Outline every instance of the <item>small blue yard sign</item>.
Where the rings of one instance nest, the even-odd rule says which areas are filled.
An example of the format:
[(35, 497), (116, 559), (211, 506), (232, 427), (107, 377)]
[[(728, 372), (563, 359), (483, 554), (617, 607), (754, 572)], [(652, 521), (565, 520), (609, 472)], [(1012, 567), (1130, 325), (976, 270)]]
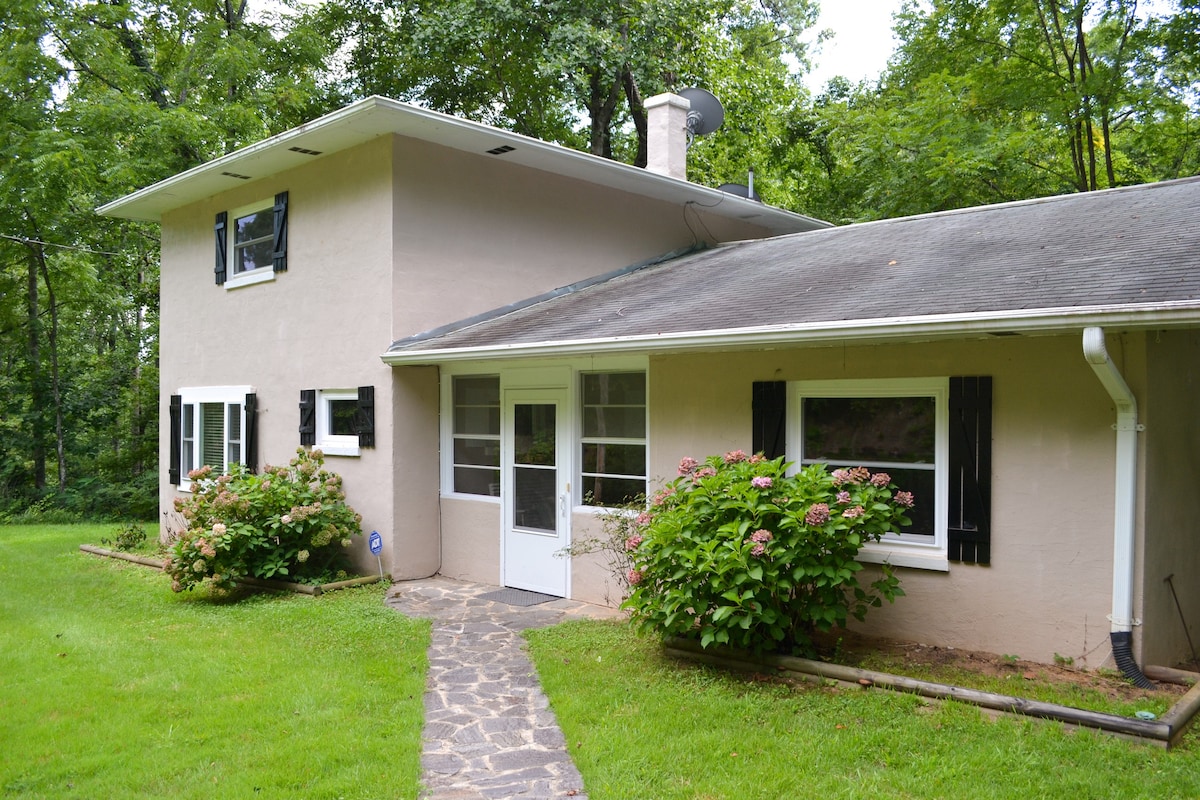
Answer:
[(377, 556), (381, 554), (383, 547), (382, 537), (377, 531), (373, 531), (370, 535), (369, 540), (369, 547), (372, 554)]

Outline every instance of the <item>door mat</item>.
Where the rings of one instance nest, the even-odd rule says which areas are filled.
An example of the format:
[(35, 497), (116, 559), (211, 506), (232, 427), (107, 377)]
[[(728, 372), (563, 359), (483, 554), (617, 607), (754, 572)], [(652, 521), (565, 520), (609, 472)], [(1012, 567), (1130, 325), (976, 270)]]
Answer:
[(513, 588), (503, 588), (479, 596), (479, 599), (504, 603), (510, 605), (524, 607), (540, 604), (561, 598), (537, 592)]

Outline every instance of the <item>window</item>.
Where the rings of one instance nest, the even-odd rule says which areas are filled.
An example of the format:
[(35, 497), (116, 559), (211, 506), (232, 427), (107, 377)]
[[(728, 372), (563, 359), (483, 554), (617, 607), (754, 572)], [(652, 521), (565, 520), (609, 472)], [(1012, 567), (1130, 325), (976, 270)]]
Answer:
[(946, 379), (907, 379), (903, 380), (798, 382), (788, 385), (789, 421), (788, 457), (798, 465), (824, 464), (832, 468), (861, 466), (888, 473), (899, 488), (913, 493), (917, 502), (909, 515), (913, 523), (898, 534), (889, 534), (881, 542), (864, 547), (864, 560), (884, 560), (903, 566), (938, 566), (929, 561), (946, 562), (947, 543), (948, 412)]
[(273, 201), (265, 200), (217, 215), (215, 227), (216, 243), (216, 283), (230, 289), (274, 279), (274, 273), (286, 270), (287, 261), (286, 252), (287, 242), (288, 192), (280, 192)]
[(453, 413), (452, 448), (453, 492), (498, 497), (500, 493), (501, 470), (500, 451), (501, 438), (500, 411), (500, 380), (498, 375), (483, 376), (457, 376), (453, 378)]
[(581, 484), (583, 504), (598, 506), (616, 506), (633, 501), (646, 493), (647, 454), (647, 405), (646, 376), (644, 372), (582, 374)]
[(171, 398), (171, 450), (169, 467), (171, 482), (177, 485), (185, 484), (188, 472), (209, 465), (218, 474), (225, 474), (234, 463), (242, 463), (252, 470), (256, 467), (254, 424), (257, 397), (246, 387), (201, 387), (182, 390)]
[(359, 456), (361, 447), (374, 447), (374, 387), (368, 386), (352, 389), (302, 390), (300, 394), (300, 442), (302, 446), (318, 447), (325, 455), (346, 456)]

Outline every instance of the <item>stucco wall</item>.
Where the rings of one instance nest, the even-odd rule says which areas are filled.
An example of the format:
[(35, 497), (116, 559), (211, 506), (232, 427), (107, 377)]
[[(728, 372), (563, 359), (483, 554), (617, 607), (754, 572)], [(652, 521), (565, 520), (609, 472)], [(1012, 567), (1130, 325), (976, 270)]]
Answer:
[(444, 495), (441, 499), (441, 519), (443, 535), (441, 542), (441, 574), (455, 579), (497, 584), (501, 582), (501, 506), (499, 500), (463, 499)]
[(1011, 337), (962, 342), (797, 349), (752, 353), (652, 357), (650, 369), (651, 422), (651, 475), (670, 477), (682, 455), (701, 457), (751, 445), (751, 385), (754, 380), (778, 380), (985, 375), (994, 376), (992, 565), (981, 566), (952, 563), (948, 573), (914, 569), (898, 569), (906, 596), (868, 616), (866, 631), (920, 642), (1007, 653), (1050, 662), (1055, 653), (1095, 666), (1109, 657), (1107, 619), (1111, 601), (1112, 525), (1111, 489), (1114, 459), (1113, 415), (1109, 398), (1084, 360), (1080, 336), (1029, 338)]
[[(162, 227), (160, 416), (161, 508), (171, 509), (176, 492), (165, 480), (169, 454), (168, 398), (182, 386), (251, 385), (258, 394), (259, 465), (287, 463), (299, 445), (299, 392), (304, 389), (375, 387), (377, 445), (355, 457), (328, 457), (327, 467), (343, 475), (349, 502), (364, 516), (364, 531), (378, 530), (389, 537), (393, 526), (391, 488), (392, 439), (389, 409), (393, 406), (391, 370), (378, 360), (391, 335), (391, 189), (389, 181), (390, 142), (383, 140), (317, 160), (276, 179), (243, 183), (231, 178), (231, 191), (166, 215)], [(229, 290), (214, 284), (214, 220), (217, 213), (272, 197), (283, 189), (289, 192), (288, 269), (270, 282)], [(377, 569), (363, 536), (353, 547), (360, 568)], [(386, 549), (384, 569), (392, 569)]]
[[(706, 229), (696, 221), (694, 210), (647, 199), (512, 164), (502, 156), (472, 155), (404, 137), (394, 138), (396, 188), (394, 230), (396, 273), (394, 304), (398, 311), (395, 338), (420, 332), (692, 245)], [(723, 240), (762, 237), (763, 230), (749, 222), (705, 220), (709, 232)]]
[[(1145, 598), (1141, 613), (1143, 648), (1146, 662), (1170, 666), (1192, 657), (1187, 639), (1200, 648), (1200, 519), (1196, 485), (1200, 466), (1200, 331), (1165, 331), (1146, 334), (1143, 342), (1148, 375), (1146, 401), (1142, 405), (1140, 417), (1145, 426), (1143, 452), (1148, 453), (1143, 469), (1146, 504)], [(1172, 583), (1182, 609), (1182, 619), (1171, 593)]]

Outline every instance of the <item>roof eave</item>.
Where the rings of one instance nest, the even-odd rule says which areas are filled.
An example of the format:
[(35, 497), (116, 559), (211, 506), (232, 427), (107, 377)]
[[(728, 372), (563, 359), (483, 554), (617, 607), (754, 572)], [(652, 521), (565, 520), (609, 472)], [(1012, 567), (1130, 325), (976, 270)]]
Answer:
[(1150, 305), (1044, 309), (1015, 313), (1009, 311), (824, 322), (717, 330), (504, 345), (384, 352), (380, 358), (390, 366), (423, 365), (465, 361), (500, 360), (606, 354), (762, 349), (800, 345), (817, 346), (846, 343), (865, 344), (995, 336), (1042, 335), (1074, 331), (1091, 326), (1131, 328), (1174, 328), (1200, 325), (1200, 300)]
[[(514, 149), (500, 156), (513, 163), (655, 198), (695, 204), (707, 213), (750, 221), (775, 235), (831, 227), (830, 223), (758, 202), (552, 143), (378, 96), (371, 96), (305, 124), (197, 166), (98, 207), (97, 214), (143, 221), (160, 221), (163, 213), (205, 198), (238, 185), (237, 175), (250, 175), (257, 181), (302, 164), (305, 155), (288, 155), (293, 147), (330, 153), (385, 135), (410, 136), (479, 155), (505, 144)], [(263, 170), (242, 168), (247, 164), (267, 164)], [(303, 147), (315, 140), (337, 144)]]

